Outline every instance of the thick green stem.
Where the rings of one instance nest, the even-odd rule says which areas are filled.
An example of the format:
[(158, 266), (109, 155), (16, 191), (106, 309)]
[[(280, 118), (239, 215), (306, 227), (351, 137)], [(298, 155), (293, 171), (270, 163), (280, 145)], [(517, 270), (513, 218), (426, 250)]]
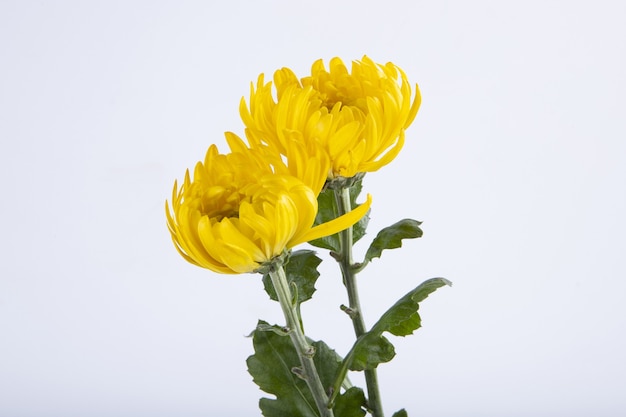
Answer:
[(271, 269), (269, 273), (289, 329), (289, 335), (300, 359), (301, 365), (301, 372), (297, 374), (304, 379), (308, 386), (312, 394), (321, 417), (333, 417), (333, 411), (328, 408), (328, 397), (321, 382), (320, 378), (313, 360), (315, 350), (307, 341), (301, 326), (301, 322), (284, 270), (282, 266), (278, 266)]
[[(347, 290), (351, 317), (356, 337), (358, 338), (366, 332), (366, 328), (361, 308), (356, 280), (356, 267), (353, 261), (353, 255), (352, 251), (353, 241), (353, 228), (351, 227), (340, 233), (341, 252), (337, 258), (341, 268), (344, 284)], [(381, 400), (376, 369), (364, 370), (368, 394), (368, 404), (373, 417), (384, 417)], [(348, 186), (333, 190), (338, 211), (338, 217), (351, 211), (350, 192)]]

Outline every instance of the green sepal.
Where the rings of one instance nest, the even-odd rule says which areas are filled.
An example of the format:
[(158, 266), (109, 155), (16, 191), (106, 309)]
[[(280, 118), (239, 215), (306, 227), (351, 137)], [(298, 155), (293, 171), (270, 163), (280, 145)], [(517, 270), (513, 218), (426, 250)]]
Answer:
[[(314, 224), (318, 225), (337, 218), (338, 214), (335, 197), (335, 187), (327, 187), (318, 195), (318, 212)], [(312, 245), (321, 248), (339, 252), (341, 247), (339, 233), (313, 240), (309, 242)], [(355, 243), (365, 235), (367, 226), (369, 222), (369, 214), (365, 214), (353, 227), (353, 242)], [(351, 208), (354, 209), (360, 205), (355, 202), (362, 189), (362, 177), (353, 181), (349, 185)], [(342, 192), (338, 188), (336, 192)]]
[[(301, 366), (300, 360), (290, 338), (267, 330), (272, 327), (267, 322), (258, 321), (258, 329), (253, 334), (254, 355), (247, 358), (248, 371), (260, 389), (275, 396), (277, 399), (262, 398), (258, 403), (264, 417), (281, 417), (285, 416), (304, 417), (319, 417), (317, 407), (305, 381), (291, 371)], [(315, 349), (315, 355), (313, 359), (323, 386), (330, 387), (334, 381), (342, 360), (340, 356), (323, 342), (310, 342)], [(360, 417), (365, 416), (365, 396), (359, 388), (351, 388), (337, 396), (333, 410), (340, 410), (341, 414), (336, 411), (335, 416)]]
[(388, 249), (394, 249), (402, 246), (402, 239), (412, 239), (422, 237), (423, 233), (419, 226), (420, 226), (421, 222), (411, 219), (404, 219), (392, 225), (381, 230), (373, 240), (365, 255), (365, 262), (370, 262), (373, 258), (381, 256), (383, 250)]
[(392, 417), (408, 417), (408, 415), (405, 409), (402, 409), (394, 413)]
[[(311, 250), (299, 250), (291, 253), (290, 257), (284, 267), (286, 276), (290, 284), (297, 305), (312, 298), (312, 296), (315, 291), (315, 283), (320, 275), (316, 268), (323, 261)], [(274, 288), (269, 274), (264, 274), (262, 280), (264, 285), (264, 289), (272, 300), (278, 301), (277, 295)]]

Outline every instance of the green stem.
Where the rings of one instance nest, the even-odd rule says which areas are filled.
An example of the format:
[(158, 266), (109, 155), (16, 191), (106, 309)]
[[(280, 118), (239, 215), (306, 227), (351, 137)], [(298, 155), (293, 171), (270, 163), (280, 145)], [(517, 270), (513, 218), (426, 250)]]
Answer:
[[(366, 328), (361, 308), (356, 280), (357, 267), (354, 265), (352, 249), (353, 245), (353, 228), (351, 227), (340, 232), (341, 252), (337, 258), (341, 268), (344, 284), (347, 290), (350, 310), (350, 316), (352, 320), (355, 333), (357, 338), (366, 333)], [(373, 417), (384, 417), (376, 369), (364, 371), (368, 394), (368, 404)], [(338, 211), (338, 217), (351, 211), (350, 192), (349, 187), (342, 187), (338, 189), (334, 189), (335, 200)]]
[(289, 335), (300, 359), (301, 365), (301, 372), (297, 374), (304, 379), (308, 386), (312, 394), (321, 417), (333, 417), (333, 411), (328, 408), (329, 400), (319, 377), (313, 358), (315, 351), (314, 347), (309, 344), (302, 329), (300, 317), (295, 304), (293, 298), (284, 270), (281, 265), (271, 269), (269, 274), (285, 317), (289, 331)]

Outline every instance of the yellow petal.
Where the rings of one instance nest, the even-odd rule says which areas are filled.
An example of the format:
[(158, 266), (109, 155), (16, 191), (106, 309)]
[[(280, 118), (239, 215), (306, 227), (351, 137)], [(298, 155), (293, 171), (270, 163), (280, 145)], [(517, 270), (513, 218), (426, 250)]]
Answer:
[(420, 90), (418, 85), (416, 83), (415, 87), (416, 91), (416, 95), (413, 103), (404, 126), (405, 129), (413, 122), (417, 114), (421, 104), (422, 99), (421, 96)]
[(374, 172), (383, 166), (387, 165), (387, 164), (397, 157), (403, 146), (405, 141), (405, 134), (402, 130), (400, 134), (396, 143), (393, 147), (389, 148), (385, 154), (381, 156), (378, 160), (363, 164), (362, 169), (367, 172)]
[(290, 247), (306, 242), (326, 236), (332, 235), (346, 229), (351, 226), (357, 223), (362, 217), (366, 215), (371, 205), (372, 199), (371, 195), (368, 193), (366, 202), (365, 202), (353, 210), (337, 218), (309, 229), (306, 233), (293, 239), (290, 243)]
[(225, 218), (211, 226), (209, 218), (205, 217), (198, 223), (198, 227), (200, 238), (205, 249), (216, 261), (221, 263), (229, 268), (233, 271), (239, 273), (251, 272), (258, 267), (260, 262), (267, 260), (261, 251), (248, 237), (243, 235), (233, 223), (231, 219)]

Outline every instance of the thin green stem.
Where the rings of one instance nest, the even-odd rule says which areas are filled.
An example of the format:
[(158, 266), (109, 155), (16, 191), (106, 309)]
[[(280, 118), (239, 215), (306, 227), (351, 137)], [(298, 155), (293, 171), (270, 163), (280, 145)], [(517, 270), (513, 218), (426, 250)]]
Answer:
[[(361, 308), (356, 280), (357, 268), (354, 263), (352, 250), (353, 244), (353, 227), (340, 232), (341, 253), (336, 257), (342, 271), (343, 281), (347, 291), (354, 330), (357, 338), (366, 333), (366, 328)], [(384, 417), (376, 369), (364, 371), (368, 394), (368, 404), (373, 417)], [(334, 188), (334, 193), (338, 214), (340, 216), (351, 211), (350, 191), (348, 187)]]
[(300, 317), (293, 299), (292, 293), (282, 265), (272, 268), (269, 273), (289, 329), (289, 335), (300, 359), (302, 372), (300, 376), (305, 380), (312, 394), (321, 417), (333, 417), (333, 411), (328, 408), (329, 401), (313, 360), (315, 349), (308, 343), (302, 328)]

